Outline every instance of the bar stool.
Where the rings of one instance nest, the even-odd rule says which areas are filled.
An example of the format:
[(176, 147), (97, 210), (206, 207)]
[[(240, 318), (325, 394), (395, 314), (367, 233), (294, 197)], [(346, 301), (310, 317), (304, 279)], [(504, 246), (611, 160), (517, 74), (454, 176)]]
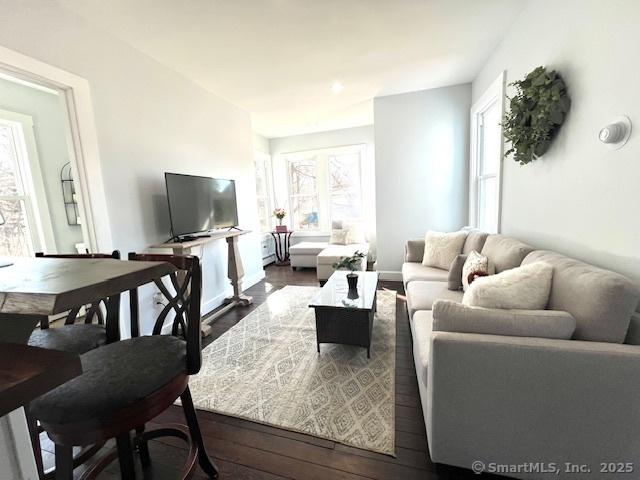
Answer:
[[(146, 255), (131, 253), (128, 260), (159, 261), (171, 262), (182, 273), (182, 279), (175, 272), (168, 276), (169, 284), (156, 279), (155, 284), (169, 301), (156, 320), (152, 335), (136, 337), (108, 344), (81, 355), (83, 374), (40, 397), (32, 403), (31, 410), (55, 444), (56, 479), (71, 480), (73, 476), (72, 447), (100, 442), (115, 438), (122, 479), (130, 480), (135, 478), (131, 431), (136, 430), (142, 432), (144, 425), (168, 408), (180, 397), (188, 427), (179, 426), (161, 427), (134, 435), (134, 441), (139, 447), (143, 465), (150, 463), (146, 442), (153, 438), (169, 435), (181, 438), (188, 443), (189, 451), (181, 478), (187, 478), (192, 474), (197, 459), (203, 471), (211, 478), (217, 478), (218, 472), (215, 465), (207, 455), (188, 385), (189, 376), (198, 372), (201, 366), (200, 304), (202, 279), (199, 258), (191, 256)], [(106, 456), (87, 471), (82, 478), (95, 478), (117, 455), (113, 453)], [(132, 322), (138, 321), (137, 289), (131, 292)], [(161, 334), (166, 320), (171, 322), (171, 335)]]

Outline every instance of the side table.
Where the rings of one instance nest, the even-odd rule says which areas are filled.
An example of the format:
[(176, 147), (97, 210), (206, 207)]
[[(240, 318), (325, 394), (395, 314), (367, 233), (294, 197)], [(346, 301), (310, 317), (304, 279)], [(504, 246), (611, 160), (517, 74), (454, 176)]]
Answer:
[(278, 266), (286, 266), (290, 265), (290, 257), (289, 253), (290, 239), (292, 231), (282, 232), (273, 231), (271, 234), (274, 240), (275, 246), (275, 250), (276, 260), (275, 264)]

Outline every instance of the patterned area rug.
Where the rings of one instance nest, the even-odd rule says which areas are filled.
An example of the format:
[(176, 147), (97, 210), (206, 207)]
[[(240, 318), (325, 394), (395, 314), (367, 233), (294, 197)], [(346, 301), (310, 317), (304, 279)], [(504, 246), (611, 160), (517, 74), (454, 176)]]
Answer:
[(203, 365), (199, 374), (191, 378), (190, 386), (196, 408), (207, 410), (316, 436), (356, 447), (394, 456), (395, 426), (395, 324), (396, 296), (393, 291), (378, 291), (376, 316), (374, 322), (371, 359), (367, 359), (365, 348), (322, 343), (320, 355), (316, 352), (315, 318), (313, 309), (308, 308), (309, 301), (320, 291), (317, 287), (288, 286), (268, 296), (268, 300), (203, 350)]

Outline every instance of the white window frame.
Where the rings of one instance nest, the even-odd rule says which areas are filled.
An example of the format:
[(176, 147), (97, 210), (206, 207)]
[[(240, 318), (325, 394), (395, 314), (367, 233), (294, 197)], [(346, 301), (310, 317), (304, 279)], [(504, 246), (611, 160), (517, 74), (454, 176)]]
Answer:
[(480, 141), (479, 130), (482, 126), (483, 114), (498, 101), (500, 118), (504, 118), (505, 100), (505, 88), (506, 72), (503, 71), (489, 87), (472, 107), (470, 123), (471, 129), (469, 182), (469, 225), (478, 227), (479, 215), (479, 182), (493, 176), (497, 179), (496, 210), (497, 220), (496, 218), (497, 231), (492, 233), (499, 233), (501, 229), (502, 172), (503, 166), (504, 144), (503, 129), (499, 128), (499, 156), (497, 173), (488, 175), (481, 175), (480, 154), (482, 147)]
[[(270, 155), (264, 152), (255, 149), (254, 154), (254, 163), (256, 170), (258, 167), (258, 160), (263, 166), (264, 164), (267, 194), (266, 194), (268, 209), (269, 213), (267, 223), (270, 230), (274, 228), (274, 218), (271, 214), (274, 208), (274, 188), (272, 160)], [(256, 194), (257, 200), (261, 197), (256, 190)], [(265, 234), (269, 232), (261, 232)]]
[[(361, 218), (363, 224), (367, 221), (364, 209), (364, 191), (363, 166), (366, 161), (367, 147), (366, 143), (323, 148), (321, 149), (286, 153), (281, 155), (285, 160), (286, 172), (287, 200), (291, 209), (291, 200), (293, 196), (291, 190), (291, 176), (290, 172), (291, 162), (314, 158), (316, 166), (316, 194), (318, 201), (319, 224), (317, 229), (308, 229), (297, 231), (302, 232), (326, 233), (331, 231), (332, 219), (330, 191), (329, 158), (335, 156), (353, 153), (358, 153), (360, 158), (359, 165), (359, 186), (363, 212)], [(290, 223), (291, 229), (295, 227)]]
[(57, 91), (60, 95), (62, 105), (66, 113), (69, 153), (73, 178), (78, 180), (77, 199), (84, 241), (88, 244), (91, 251), (96, 252), (113, 250), (112, 237), (101, 167), (90, 87), (86, 79), (73, 74), (10, 49), (0, 46), (0, 73)]
[(33, 120), (31, 116), (0, 109), (0, 124), (8, 126), (12, 130), (15, 141), (18, 171), (24, 190), (23, 195), (0, 196), (0, 200), (17, 201), (24, 202), (33, 249), (37, 251), (57, 252), (51, 217), (43, 180), (33, 127)]

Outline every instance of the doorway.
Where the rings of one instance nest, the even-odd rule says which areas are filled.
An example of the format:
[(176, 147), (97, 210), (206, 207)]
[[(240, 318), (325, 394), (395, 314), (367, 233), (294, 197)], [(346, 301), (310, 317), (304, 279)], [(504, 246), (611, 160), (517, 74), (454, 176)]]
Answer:
[(74, 191), (74, 179), (67, 166), (71, 166), (70, 149), (66, 139), (71, 138), (59, 92), (4, 75), (0, 79), (0, 256), (33, 256), (36, 251), (51, 253), (67, 253), (86, 252), (88, 243), (83, 234), (80, 215)]

